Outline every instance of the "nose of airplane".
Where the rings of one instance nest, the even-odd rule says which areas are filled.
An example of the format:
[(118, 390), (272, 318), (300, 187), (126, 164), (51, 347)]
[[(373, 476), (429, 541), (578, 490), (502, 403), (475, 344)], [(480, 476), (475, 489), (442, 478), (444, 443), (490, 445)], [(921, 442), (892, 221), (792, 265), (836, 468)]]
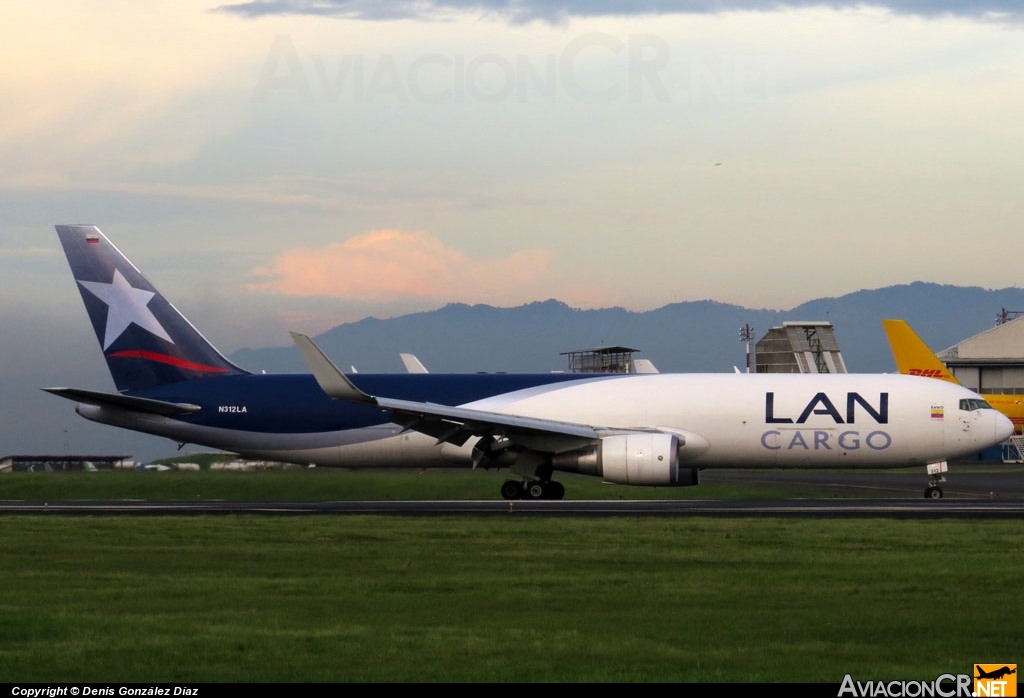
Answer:
[(1004, 414), (994, 410), (995, 414), (995, 435), (1000, 442), (1006, 440), (1014, 433), (1015, 429), (1013, 424), (1009, 418)]

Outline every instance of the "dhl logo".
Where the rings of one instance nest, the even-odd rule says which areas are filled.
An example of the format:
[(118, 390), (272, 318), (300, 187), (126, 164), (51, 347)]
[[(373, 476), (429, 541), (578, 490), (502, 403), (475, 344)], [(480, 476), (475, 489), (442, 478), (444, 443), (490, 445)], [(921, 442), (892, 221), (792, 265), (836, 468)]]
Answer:
[(926, 369), (910, 368), (908, 372), (911, 375), (921, 376), (935, 378), (941, 377), (943, 375), (943, 371), (939, 369)]

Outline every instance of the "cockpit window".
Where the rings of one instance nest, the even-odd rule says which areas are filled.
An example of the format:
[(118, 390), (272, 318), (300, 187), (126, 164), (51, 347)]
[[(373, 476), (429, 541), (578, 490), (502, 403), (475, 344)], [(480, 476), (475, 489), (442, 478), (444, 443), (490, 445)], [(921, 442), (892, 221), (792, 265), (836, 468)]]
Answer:
[(972, 411), (982, 409), (992, 409), (990, 405), (984, 399), (976, 398), (972, 398), (968, 399), (961, 399), (959, 406), (962, 411)]

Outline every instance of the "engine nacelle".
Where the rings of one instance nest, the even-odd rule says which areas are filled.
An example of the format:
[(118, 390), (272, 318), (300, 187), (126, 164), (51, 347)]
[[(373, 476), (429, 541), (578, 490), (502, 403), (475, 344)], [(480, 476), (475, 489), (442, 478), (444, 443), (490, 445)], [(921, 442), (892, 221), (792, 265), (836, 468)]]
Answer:
[(598, 476), (611, 483), (633, 485), (662, 486), (690, 486), (699, 484), (699, 470), (695, 468), (679, 468), (680, 438), (674, 434), (640, 432), (608, 436), (601, 439), (597, 446), (583, 450), (555, 455), (552, 461), (553, 469)]

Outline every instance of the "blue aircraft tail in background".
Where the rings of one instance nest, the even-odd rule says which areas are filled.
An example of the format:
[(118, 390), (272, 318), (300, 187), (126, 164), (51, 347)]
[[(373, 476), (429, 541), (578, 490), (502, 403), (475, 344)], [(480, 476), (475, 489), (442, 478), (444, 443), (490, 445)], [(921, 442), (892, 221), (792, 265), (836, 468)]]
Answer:
[(118, 392), (133, 391), (217, 375), (242, 375), (248, 372), (231, 363), (197, 331), (194, 327), (94, 225), (57, 225), (56, 229)]

